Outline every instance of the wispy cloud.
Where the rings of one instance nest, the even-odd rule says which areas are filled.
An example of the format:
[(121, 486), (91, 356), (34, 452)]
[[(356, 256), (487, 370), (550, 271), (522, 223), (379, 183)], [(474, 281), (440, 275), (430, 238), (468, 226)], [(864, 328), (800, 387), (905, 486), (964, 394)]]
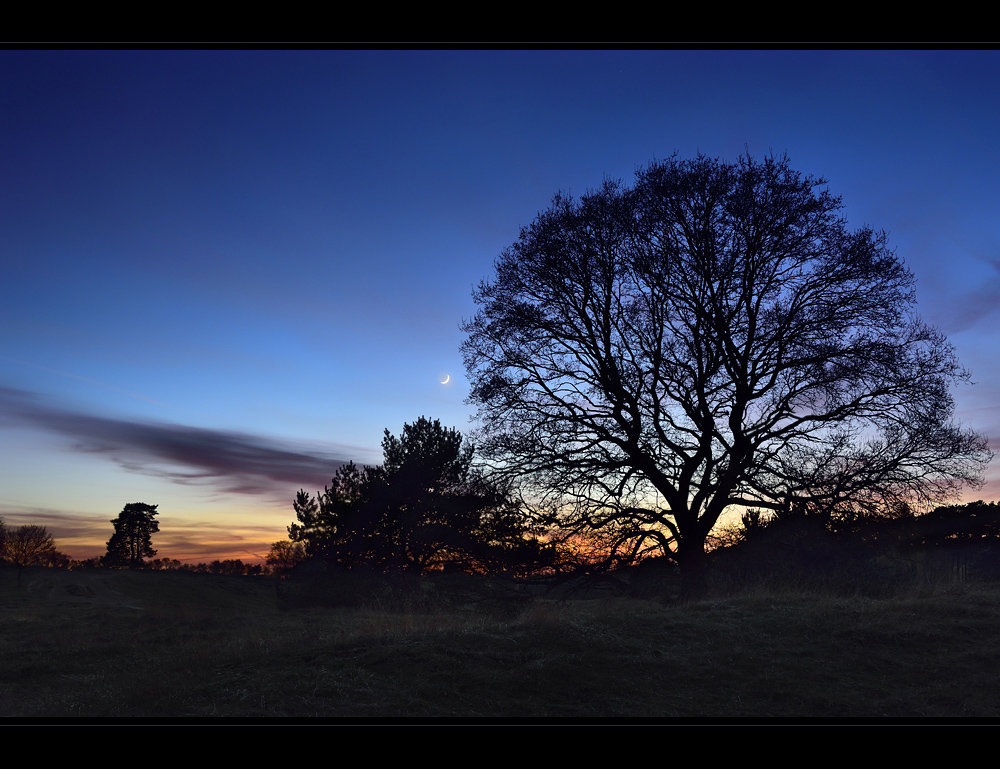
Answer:
[(972, 328), (988, 315), (995, 313), (1000, 306), (1000, 259), (986, 256), (977, 256), (980, 260), (989, 264), (994, 268), (995, 273), (964, 295), (949, 308), (948, 316), (943, 325), (943, 330), (947, 333), (957, 333)]
[(349, 457), (350, 446), (332, 446), (326, 451), (312, 450), (263, 436), (165, 423), (128, 421), (50, 406), (35, 393), (0, 387), (0, 429), (5, 425), (38, 428), (72, 439), (75, 450), (104, 455), (128, 470), (164, 478), (183, 484), (206, 484), (228, 493), (289, 495), (300, 487), (320, 488)]

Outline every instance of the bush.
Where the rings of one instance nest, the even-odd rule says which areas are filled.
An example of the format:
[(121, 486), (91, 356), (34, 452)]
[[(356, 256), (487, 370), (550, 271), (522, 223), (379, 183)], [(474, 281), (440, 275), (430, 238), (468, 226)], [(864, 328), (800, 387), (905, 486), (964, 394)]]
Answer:
[(626, 574), (629, 586), (628, 593), (631, 597), (654, 600), (671, 597), (677, 594), (679, 582), (679, 568), (674, 560), (663, 556), (644, 559), (626, 570)]
[(912, 582), (920, 575), (916, 564), (891, 545), (882, 546), (856, 537), (842, 536), (828, 530), (821, 522), (806, 516), (774, 521), (757, 529), (740, 544), (720, 549), (712, 553), (711, 581), (715, 589), (725, 592), (755, 586), (811, 590), (838, 594), (887, 595)]

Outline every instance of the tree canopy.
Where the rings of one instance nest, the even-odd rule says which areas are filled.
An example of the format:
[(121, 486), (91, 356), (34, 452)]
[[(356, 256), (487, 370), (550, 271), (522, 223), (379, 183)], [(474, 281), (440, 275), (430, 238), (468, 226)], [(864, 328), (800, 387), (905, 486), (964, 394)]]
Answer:
[(347, 568), (365, 567), (380, 570), (399, 569), (420, 574), (448, 565), (469, 570), (496, 570), (511, 561), (523, 561), (533, 544), (524, 538), (526, 531), (522, 515), (500, 488), (476, 472), (472, 463), (474, 448), (464, 443), (460, 432), (442, 427), (439, 421), (420, 417), (415, 423), (405, 425), (399, 438), (385, 431), (383, 442), (384, 465), (360, 467), (351, 462), (341, 467), (324, 491), (313, 496), (300, 489), (293, 504), (298, 522), (288, 527), (291, 540), (305, 543), (307, 554)]
[(142, 566), (145, 558), (155, 556), (157, 551), (151, 545), (151, 535), (159, 531), (158, 523), (155, 519), (158, 506), (141, 503), (131, 503), (126, 505), (116, 519), (111, 521), (114, 526), (114, 533), (107, 543), (107, 552), (105, 556), (105, 562), (111, 565), (138, 568)]
[(840, 214), (842, 201), (825, 189), (826, 180), (796, 173), (783, 156), (729, 163), (703, 156), (688, 161), (674, 157), (639, 170), (632, 187), (611, 180), (578, 200), (561, 193), (498, 259), (495, 277), (474, 290), (478, 313), (465, 324), (464, 360), (472, 385), (470, 402), (478, 408), (478, 448), (497, 470), (530, 486), (539, 498), (556, 497), (564, 525), (616, 528), (629, 546), (651, 541), (677, 556), (684, 572), (703, 563), (706, 537), (723, 512), (734, 505), (779, 510), (795, 505), (826, 512), (846, 507), (870, 509), (907, 502), (937, 502), (950, 496), (964, 483), (976, 484), (990, 455), (984, 438), (955, 424), (949, 386), (967, 378), (945, 336), (915, 315), (914, 278), (888, 244), (886, 235), (866, 227), (851, 231)]
[(301, 542), (293, 542), (286, 540), (282, 540), (273, 543), (265, 560), (266, 565), (271, 569), (272, 573), (282, 576), (286, 574), (296, 566), (305, 561), (307, 557), (304, 546)]
[(39, 564), (56, 555), (56, 549), (53, 537), (48, 533), (46, 527), (37, 525), (22, 525), (5, 531), (0, 519), (0, 558), (18, 568), (18, 583), (20, 583), (21, 572), (27, 566)]

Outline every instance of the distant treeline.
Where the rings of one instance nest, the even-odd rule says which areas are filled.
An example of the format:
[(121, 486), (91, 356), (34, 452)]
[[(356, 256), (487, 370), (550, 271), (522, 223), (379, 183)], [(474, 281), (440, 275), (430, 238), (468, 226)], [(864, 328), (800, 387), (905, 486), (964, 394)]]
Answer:
[(936, 548), (950, 548), (966, 544), (1000, 540), (1000, 503), (979, 500), (971, 503), (940, 506), (927, 513), (917, 514), (905, 506), (880, 515), (843, 513), (820, 515), (807, 509), (793, 509), (781, 514), (773, 513), (769, 515), (758, 510), (751, 510), (744, 514), (740, 526), (723, 533), (718, 545), (732, 546), (759, 536), (766, 531), (820, 528), (834, 535), (882, 547), (890, 545), (905, 549)]
[[(855, 576), (865, 576), (860, 561), (881, 563), (884, 572), (889, 559), (909, 559), (909, 563), (941, 564), (960, 573), (961, 578), (973, 576), (1000, 578), (1000, 503), (980, 501), (942, 506), (921, 515), (904, 508), (885, 515), (818, 515), (802, 508), (778, 515), (753, 509), (744, 514), (739, 524), (716, 533), (710, 554), (720, 570), (748, 575), (797, 576), (813, 571), (833, 572), (853, 569)], [(237, 576), (280, 576), (310, 558), (302, 544), (285, 540), (273, 543), (264, 563), (246, 563), (239, 559), (223, 559), (191, 564), (167, 557), (142, 560), (128, 568)], [(78, 560), (56, 550), (54, 540), (40, 527), (0, 528), (0, 562), (21, 568), (28, 565), (65, 569), (124, 568), (110, 563), (105, 555)], [(599, 546), (563, 548), (545, 564), (544, 571), (565, 573), (613, 571), (636, 564), (618, 555), (609, 559)], [(28, 557), (14, 548), (19, 536), (28, 534), (42, 535), (36, 553)], [(673, 560), (668, 556), (654, 559), (666, 565)]]
[(720, 532), (711, 556), (715, 576), (738, 583), (765, 581), (800, 585), (812, 581), (876, 588), (918, 580), (1000, 580), (1000, 505), (979, 500), (965, 504), (941, 506), (919, 515), (904, 507), (883, 515), (821, 515), (802, 509), (769, 515), (753, 509), (744, 514), (739, 526)]
[(86, 559), (76, 559), (58, 550), (54, 539), (44, 526), (30, 525), (8, 527), (0, 516), (0, 564), (17, 568), (19, 579), (21, 570), (30, 566), (37, 566), (60, 569), (133, 568), (152, 570), (170, 570), (242, 576), (267, 575), (280, 572), (280, 567), (269, 560), (263, 564), (248, 564), (239, 559), (214, 560), (209, 563), (187, 564), (178, 560), (164, 557), (152, 559), (137, 558), (131, 561), (106, 556), (99, 556)]
[[(255, 564), (245, 563), (240, 559), (234, 559), (214, 560), (208, 563), (183, 563), (179, 560), (164, 557), (144, 561), (138, 568), (145, 570), (152, 570), (161, 571), (166, 570), (241, 576), (259, 576), (272, 574), (272, 567), (266, 564)], [(94, 557), (89, 559), (79, 560), (71, 560), (62, 567), (75, 569), (88, 568), (108, 568), (107, 563), (103, 557)]]

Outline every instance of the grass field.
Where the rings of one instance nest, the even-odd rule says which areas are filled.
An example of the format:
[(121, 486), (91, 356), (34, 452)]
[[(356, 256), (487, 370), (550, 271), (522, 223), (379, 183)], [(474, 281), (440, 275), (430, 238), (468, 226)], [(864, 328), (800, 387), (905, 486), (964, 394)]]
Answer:
[(306, 718), (317, 717), (498, 719), (569, 718), (973, 719), (1000, 716), (1000, 585), (968, 585), (924, 589), (883, 599), (834, 597), (788, 591), (746, 591), (741, 595), (680, 605), (624, 598), (557, 601), (536, 598), (513, 613), (448, 607), (279, 610), (273, 580), (174, 572), (72, 571), (28, 569), (18, 587), (14, 570), (0, 570), (0, 716), (43, 718)]

